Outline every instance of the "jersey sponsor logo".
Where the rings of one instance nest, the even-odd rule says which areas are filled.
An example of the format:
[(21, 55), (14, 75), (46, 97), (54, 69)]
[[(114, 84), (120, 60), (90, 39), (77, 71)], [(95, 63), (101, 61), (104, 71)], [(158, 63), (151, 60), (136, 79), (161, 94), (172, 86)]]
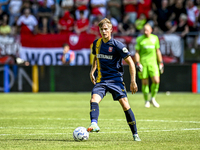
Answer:
[(113, 56), (111, 55), (98, 54), (97, 53), (97, 58), (100, 58), (112, 60), (113, 58)]
[(114, 47), (109, 47), (108, 51), (111, 52), (112, 52), (113, 48)]
[(145, 45), (144, 48), (146, 49), (150, 48), (151, 49), (155, 48), (155, 45)]
[(125, 47), (121, 50), (125, 53), (128, 53), (128, 49)]

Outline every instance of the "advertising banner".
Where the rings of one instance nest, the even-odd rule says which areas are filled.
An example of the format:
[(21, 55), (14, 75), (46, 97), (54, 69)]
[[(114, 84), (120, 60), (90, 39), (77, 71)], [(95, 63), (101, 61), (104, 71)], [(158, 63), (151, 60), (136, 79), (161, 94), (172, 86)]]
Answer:
[(20, 43), (19, 38), (18, 36), (0, 36), (0, 64), (15, 64), (15, 59), (19, 54)]
[(75, 55), (75, 65), (87, 65), (89, 64), (90, 52), (91, 52), (90, 47), (92, 43), (95, 39), (95, 36), (90, 34), (82, 34), (78, 35), (76, 34), (70, 33), (68, 34), (58, 34), (38, 35), (21, 35), (21, 39), (20, 56), (23, 60), (29, 61), (31, 65), (62, 65), (61, 56), (62, 58), (63, 50), (62, 46), (64, 43), (68, 43), (70, 47), (70, 49), (74, 51)]

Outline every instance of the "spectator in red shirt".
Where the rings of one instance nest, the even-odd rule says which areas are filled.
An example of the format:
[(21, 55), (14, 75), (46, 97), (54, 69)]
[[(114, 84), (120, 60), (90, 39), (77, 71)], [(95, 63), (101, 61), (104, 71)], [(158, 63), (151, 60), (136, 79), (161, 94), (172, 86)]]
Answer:
[(74, 19), (71, 15), (70, 17), (70, 13), (67, 11), (65, 12), (63, 17), (59, 19), (58, 24), (58, 28), (60, 31), (60, 33), (68, 33), (73, 31), (74, 27)]
[(89, 25), (89, 21), (86, 17), (85, 19), (84, 12), (85, 11), (80, 11), (79, 14), (80, 12), (79, 16), (80, 14), (80, 19), (75, 22), (75, 31), (77, 34), (86, 33), (88, 29)]
[(79, 12), (82, 11), (83, 11), (84, 17), (87, 18), (88, 18), (89, 13), (88, 6), (89, 0), (75, 0), (75, 5), (76, 9), (75, 13), (76, 15), (76, 19), (79, 20), (80, 19), (80, 15)]
[(123, 2), (125, 14), (128, 14), (129, 15), (129, 19), (130, 23), (134, 24), (135, 21), (137, 17), (137, 9), (136, 11), (137, 7), (136, 9), (138, 1), (136, 0), (123, 0)]
[(94, 34), (96, 37), (96, 39), (101, 37), (99, 30), (99, 26), (98, 25), (99, 21), (96, 17), (94, 20), (93, 18), (92, 24), (89, 31), (90, 34)]
[(151, 11), (151, 6), (152, 0), (140, 0), (138, 4), (138, 8), (137, 15), (139, 18), (140, 14), (144, 14), (146, 17), (148, 19), (149, 14), (148, 16), (150, 9)]

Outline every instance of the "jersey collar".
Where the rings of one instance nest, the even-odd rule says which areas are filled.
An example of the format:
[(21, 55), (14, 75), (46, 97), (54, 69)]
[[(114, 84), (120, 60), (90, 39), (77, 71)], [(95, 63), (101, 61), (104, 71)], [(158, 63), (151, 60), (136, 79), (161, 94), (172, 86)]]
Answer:
[(104, 44), (113, 45), (113, 38), (111, 38), (107, 43), (104, 43), (102, 38), (102, 41)]

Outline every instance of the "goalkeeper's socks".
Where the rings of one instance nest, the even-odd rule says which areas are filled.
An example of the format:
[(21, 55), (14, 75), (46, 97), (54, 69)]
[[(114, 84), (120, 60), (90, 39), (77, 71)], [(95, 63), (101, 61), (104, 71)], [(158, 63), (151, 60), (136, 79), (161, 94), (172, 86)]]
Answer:
[(134, 136), (135, 133), (136, 134), (137, 134), (137, 130), (135, 117), (131, 109), (132, 108), (128, 109), (130, 110), (124, 111), (126, 118), (128, 124)]
[(93, 103), (90, 103), (90, 109), (91, 107), (90, 112), (90, 116), (91, 122), (96, 122), (97, 123), (98, 122), (99, 110), (99, 104), (95, 102), (91, 102)]
[(151, 97), (155, 97), (159, 89), (159, 82), (158, 84), (154, 83), (152, 83), (151, 88)]
[(149, 89), (149, 85), (146, 85), (142, 84), (142, 90), (144, 97), (145, 101), (149, 100), (148, 99)]

